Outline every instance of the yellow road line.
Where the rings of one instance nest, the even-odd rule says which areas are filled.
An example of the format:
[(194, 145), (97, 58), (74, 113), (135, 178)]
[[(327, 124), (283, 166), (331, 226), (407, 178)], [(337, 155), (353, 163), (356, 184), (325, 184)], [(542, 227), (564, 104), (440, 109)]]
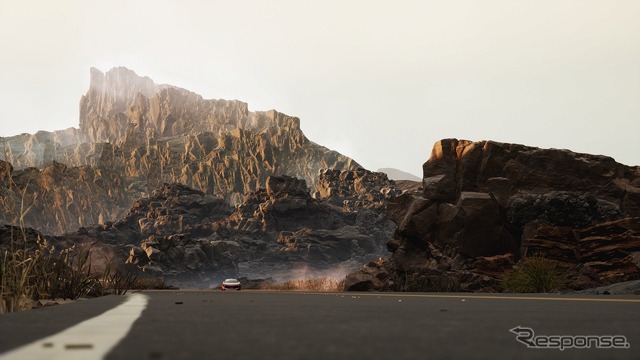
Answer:
[(471, 293), (467, 295), (439, 294), (414, 294), (392, 293), (360, 293), (355, 292), (351, 293), (335, 293), (338, 294), (349, 294), (357, 296), (374, 296), (397, 297), (408, 297), (435, 298), (468, 299), (488, 299), (511, 300), (531, 300), (554, 301), (575, 301), (598, 302), (611, 302), (634, 303), (640, 303), (640, 299), (602, 298), (566, 297), (552, 297), (530, 296), (494, 295), (478, 295)]
[[(627, 303), (640, 303), (640, 298), (629, 299), (627, 298), (612, 298), (608, 297), (604, 298), (570, 297), (553, 297), (554, 295), (548, 297), (538, 296), (506, 295), (480, 295), (476, 293), (460, 294), (431, 294), (427, 293), (423, 294), (392, 292), (321, 292), (299, 291), (252, 290), (247, 289), (240, 292), (245, 293), (261, 293), (272, 294), (285, 293), (305, 295), (329, 295), (352, 296), (403, 297), (465, 299), (487, 299), (510, 300), (531, 300), (554, 301), (602, 302)], [(164, 292), (171, 291), (181, 293), (208, 292), (222, 292), (218, 290), (192, 289), (186, 289), (184, 290), (144, 290), (145, 293), (154, 292)], [(230, 292), (235, 293), (235, 291)]]

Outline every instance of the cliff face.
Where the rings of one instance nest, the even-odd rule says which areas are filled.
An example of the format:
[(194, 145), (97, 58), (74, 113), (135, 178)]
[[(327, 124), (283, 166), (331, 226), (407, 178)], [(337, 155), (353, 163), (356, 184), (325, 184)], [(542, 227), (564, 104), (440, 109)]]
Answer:
[[(274, 111), (249, 112), (247, 104), (236, 100), (208, 100), (186, 90), (167, 85), (157, 85), (149, 78), (137, 76), (134, 72), (125, 68), (115, 68), (104, 74), (92, 68), (90, 89), (80, 100), (80, 129), (69, 129), (52, 133), (40, 132), (34, 135), (25, 134), (5, 139), (7, 159), (19, 173), (14, 182), (15, 197), (19, 198), (28, 185), (28, 194), (39, 197), (53, 189), (60, 189), (55, 197), (44, 202), (37, 199), (25, 217), (26, 224), (46, 233), (58, 234), (94, 223), (116, 219), (133, 200), (146, 196), (165, 182), (179, 182), (209, 194), (219, 196), (233, 204), (239, 204), (246, 192), (255, 191), (271, 174), (286, 174), (304, 179), (310, 187), (314, 187), (320, 168), (357, 169), (359, 165), (351, 159), (308, 140), (300, 128), (300, 119)], [(63, 176), (45, 179), (44, 168), (64, 164), (68, 174), (84, 173), (101, 174), (72, 180)], [(94, 206), (77, 201), (78, 196), (86, 196)], [(83, 183), (84, 179), (100, 178), (99, 182)], [(40, 188), (38, 184), (45, 184), (51, 188)]]
[(224, 132), (237, 127), (246, 128), (249, 113), (247, 104), (239, 101), (213, 100), (205, 100), (199, 95), (189, 91), (167, 85), (157, 85), (147, 77), (139, 77), (131, 70), (121, 67), (110, 70), (105, 75), (96, 69), (91, 69), (90, 89), (80, 100), (80, 130), (90, 142), (108, 142), (119, 145), (138, 138), (145, 140), (211, 131), (216, 133)]
[[(567, 150), (546, 149), (487, 141), (475, 142), (446, 139), (435, 144), (430, 158), (423, 166), (423, 193), (408, 192), (390, 200), (387, 205), (387, 214), (399, 227), (387, 246), (393, 253), (386, 266), (373, 265), (351, 275), (348, 285), (354, 289), (387, 288), (419, 290), (420, 284), (433, 284), (434, 279), (454, 279), (460, 288), (439, 290), (496, 290), (500, 276), (511, 269), (516, 261), (524, 256), (536, 254), (559, 261), (568, 273), (570, 287), (581, 288), (631, 279), (640, 275), (640, 244), (637, 230), (640, 226), (640, 167), (630, 167), (617, 163), (609, 157), (575, 153)], [(412, 280), (403, 279), (406, 285), (398, 285), (399, 276), (407, 273), (413, 276)]]

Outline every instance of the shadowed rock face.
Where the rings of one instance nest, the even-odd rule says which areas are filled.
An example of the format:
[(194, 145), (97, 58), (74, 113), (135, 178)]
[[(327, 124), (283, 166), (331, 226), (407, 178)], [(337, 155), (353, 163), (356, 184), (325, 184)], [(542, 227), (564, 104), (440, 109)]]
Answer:
[[(285, 174), (304, 179), (310, 187), (314, 186), (320, 169), (331, 168), (345, 170), (359, 168), (358, 164), (351, 159), (308, 140), (300, 128), (300, 119), (274, 111), (249, 112), (247, 104), (236, 100), (209, 100), (186, 90), (167, 85), (157, 85), (149, 78), (137, 76), (134, 72), (125, 68), (115, 68), (104, 74), (92, 68), (90, 88), (80, 101), (80, 128), (48, 133), (27, 134), (6, 138), (7, 159), (17, 171), (24, 171), (13, 181), (17, 199), (27, 185), (29, 194), (43, 194), (57, 188), (56, 197), (36, 201), (25, 217), (26, 224), (46, 233), (58, 234), (102, 221), (114, 220), (124, 213), (131, 201), (147, 196), (165, 182), (179, 182), (209, 194), (222, 197), (231, 204), (240, 204), (245, 193), (257, 190), (271, 174)], [(87, 177), (69, 179), (64, 176), (48, 177), (42, 171), (55, 163), (66, 164), (66, 174), (87, 173)], [(90, 199), (95, 206), (87, 206), (85, 201), (76, 201), (77, 197)], [(40, 188), (39, 184), (46, 184), (50, 188)], [(84, 178), (93, 182), (82, 183)]]
[(421, 290), (399, 282), (402, 274), (413, 274), (413, 284), (426, 285), (432, 277), (455, 278), (462, 290), (497, 289), (497, 278), (510, 269), (517, 260), (525, 255), (539, 254), (560, 261), (567, 270), (570, 278), (569, 287), (580, 288), (631, 279), (640, 275), (640, 247), (637, 240), (637, 228), (640, 221), (640, 167), (625, 166), (608, 157), (574, 153), (567, 150), (545, 149), (486, 141), (474, 142), (446, 139), (435, 144), (430, 158), (423, 166), (423, 193), (407, 192), (388, 201), (387, 214), (399, 227), (387, 246), (394, 253), (386, 264), (373, 264), (349, 276), (346, 286), (354, 289), (373, 288)]
[[(541, 255), (579, 268), (580, 272), (573, 274), (575, 282), (584, 282), (591, 287), (598, 285), (625, 281), (637, 278), (640, 273), (638, 266), (640, 262), (640, 218), (625, 218), (576, 229), (568, 227), (552, 226), (542, 223), (533, 224), (528, 227), (527, 234), (523, 236), (522, 249), (527, 252)], [(573, 286), (577, 289), (581, 289), (585, 286)]]
[(266, 180), (264, 188), (247, 194), (239, 206), (234, 208), (221, 199), (180, 184), (166, 184), (151, 193), (150, 197), (136, 200), (126, 214), (115, 222), (105, 222), (102, 226), (82, 228), (75, 233), (62, 236), (72, 242), (95, 242), (112, 246), (116, 255), (151, 275), (164, 277), (168, 280), (216, 281), (220, 278), (242, 276), (283, 278), (351, 271), (363, 263), (388, 255), (384, 245), (396, 227), (384, 216), (384, 207), (373, 209), (362, 208), (350, 211), (310, 197), (305, 180), (284, 176), (271, 176)]

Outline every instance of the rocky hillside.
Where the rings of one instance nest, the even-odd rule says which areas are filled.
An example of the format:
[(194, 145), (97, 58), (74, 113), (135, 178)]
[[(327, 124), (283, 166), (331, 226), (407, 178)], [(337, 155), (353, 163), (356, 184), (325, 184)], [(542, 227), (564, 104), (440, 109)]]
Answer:
[(34, 228), (45, 234), (60, 234), (78, 229), (78, 227), (101, 223), (122, 215), (124, 211), (131, 203), (132, 193), (127, 191), (126, 180), (121, 173), (102, 168), (89, 166), (68, 167), (61, 163), (55, 162), (41, 169), (33, 167), (13, 171), (11, 164), (0, 160), (0, 169), (7, 169), (0, 173), (0, 207), (4, 220), (11, 224), (19, 224), (22, 214), (25, 226)]
[(525, 255), (539, 255), (559, 261), (568, 275), (568, 286), (578, 289), (640, 277), (640, 167), (625, 166), (608, 157), (574, 153), (567, 150), (545, 149), (487, 141), (475, 142), (446, 139), (435, 144), (430, 158), (423, 166), (423, 193), (407, 192), (389, 201), (388, 215), (399, 227), (387, 245), (393, 254), (386, 264), (372, 264), (349, 276), (347, 286), (355, 290), (374, 288), (414, 290), (428, 289), (461, 290), (499, 290), (499, 278), (511, 269)]
[[(123, 262), (135, 265), (145, 273), (165, 278), (169, 282), (181, 282), (188, 281), (207, 285), (227, 277), (275, 278), (284, 279), (301, 276), (324, 275), (343, 275), (365, 263), (388, 255), (385, 245), (396, 227), (384, 214), (384, 203), (395, 190), (384, 174), (359, 170), (357, 174), (349, 171), (336, 173), (334, 185), (344, 190), (320, 200), (311, 198), (305, 180), (284, 176), (269, 176), (259, 191), (247, 193), (239, 207), (232, 207), (221, 198), (178, 184), (165, 184), (148, 197), (137, 200), (121, 219), (95, 227), (87, 227), (58, 238), (74, 243), (96, 243), (111, 246), (113, 254)], [(343, 189), (354, 188), (354, 181), (365, 177), (378, 180), (377, 184), (369, 183), (371, 191), (350, 192)], [(350, 203), (346, 198), (353, 200), (370, 200)]]
[[(137, 76), (134, 72), (125, 68), (115, 68), (104, 74), (95, 69), (91, 70), (90, 88), (80, 101), (80, 128), (53, 132), (40, 132), (33, 135), (25, 134), (3, 139), (4, 147), (3, 158), (13, 165), (15, 204), (25, 194), (33, 205), (25, 217), (26, 224), (47, 233), (60, 234), (80, 227), (116, 219), (123, 215), (131, 201), (146, 196), (165, 182), (179, 182), (211, 195), (220, 196), (232, 204), (240, 204), (245, 193), (257, 190), (270, 175), (284, 174), (304, 179), (310, 187), (314, 186), (320, 169), (354, 170), (360, 166), (353, 160), (308, 140), (300, 128), (300, 120), (276, 111), (250, 112), (246, 103), (240, 101), (208, 100), (192, 92), (167, 85), (157, 85), (149, 78)], [(4, 207), (9, 221), (19, 217), (15, 208)]]

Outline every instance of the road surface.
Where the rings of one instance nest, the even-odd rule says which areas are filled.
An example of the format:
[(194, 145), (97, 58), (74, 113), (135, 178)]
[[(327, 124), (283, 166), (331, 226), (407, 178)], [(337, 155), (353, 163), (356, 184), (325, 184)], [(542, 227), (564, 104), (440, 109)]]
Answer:
[[(462, 294), (340, 293), (266, 292), (265, 291), (151, 291), (124, 296), (110, 296), (18, 313), (0, 315), (0, 359), (90, 359), (95, 358), (118, 359), (413, 359), (638, 359), (640, 355), (640, 297), (530, 295), (525, 296)], [(560, 350), (556, 348), (536, 349), (516, 340), (517, 335), (509, 329), (531, 328), (535, 336), (554, 335), (563, 341), (579, 341), (567, 336), (615, 336), (627, 342), (619, 348), (595, 349), (595, 339), (590, 348)], [(538, 342), (544, 346), (552, 339)]]

